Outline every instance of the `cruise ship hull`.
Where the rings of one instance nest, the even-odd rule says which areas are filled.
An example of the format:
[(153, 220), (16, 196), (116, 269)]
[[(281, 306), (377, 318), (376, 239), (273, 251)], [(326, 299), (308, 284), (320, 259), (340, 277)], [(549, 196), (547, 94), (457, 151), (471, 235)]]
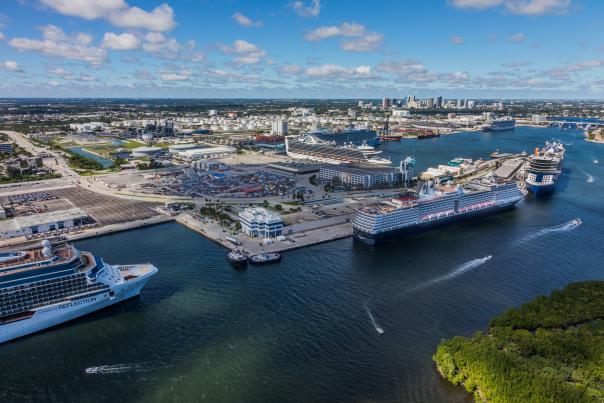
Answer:
[(545, 185), (539, 184), (531, 184), (527, 183), (526, 186), (528, 191), (537, 197), (550, 195), (555, 192), (556, 184), (554, 183)]
[(355, 238), (367, 244), (374, 245), (398, 238), (412, 236), (437, 228), (455, 223), (501, 213), (514, 209), (516, 205), (517, 201), (505, 204), (488, 208), (447, 217), (434, 221), (412, 225), (390, 231), (371, 234), (360, 231), (358, 228), (354, 227), (354, 234)]
[(73, 301), (68, 301), (45, 307), (39, 309), (30, 317), (26, 319), (18, 320), (0, 325), (0, 343), (2, 343), (38, 332), (63, 323), (83, 316), (134, 297), (138, 296), (143, 288), (150, 278), (158, 270), (157, 269), (137, 278), (115, 286), (106, 292), (93, 296)]

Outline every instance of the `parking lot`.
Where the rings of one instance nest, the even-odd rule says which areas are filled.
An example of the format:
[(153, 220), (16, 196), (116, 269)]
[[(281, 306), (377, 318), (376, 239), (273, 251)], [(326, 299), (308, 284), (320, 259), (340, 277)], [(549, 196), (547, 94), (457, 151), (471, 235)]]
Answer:
[(146, 219), (158, 215), (159, 213), (153, 209), (159, 204), (145, 202), (124, 200), (102, 195), (85, 190), (81, 188), (66, 188), (68, 189), (53, 190), (49, 192), (55, 196), (68, 202), (74, 206), (82, 209), (94, 219), (100, 226), (125, 222), (129, 221)]

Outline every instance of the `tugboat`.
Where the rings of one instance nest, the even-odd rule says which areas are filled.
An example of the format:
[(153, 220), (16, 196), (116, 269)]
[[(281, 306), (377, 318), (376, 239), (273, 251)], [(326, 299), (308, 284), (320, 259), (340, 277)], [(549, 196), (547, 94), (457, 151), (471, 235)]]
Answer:
[(277, 262), (281, 260), (281, 256), (279, 253), (275, 252), (271, 253), (267, 253), (263, 251), (261, 251), (261, 253), (257, 255), (251, 256), (248, 261), (252, 264), (265, 264), (270, 263)]
[(246, 266), (248, 262), (248, 258), (239, 250), (235, 249), (227, 253), (226, 259), (234, 266), (238, 267), (242, 267)]

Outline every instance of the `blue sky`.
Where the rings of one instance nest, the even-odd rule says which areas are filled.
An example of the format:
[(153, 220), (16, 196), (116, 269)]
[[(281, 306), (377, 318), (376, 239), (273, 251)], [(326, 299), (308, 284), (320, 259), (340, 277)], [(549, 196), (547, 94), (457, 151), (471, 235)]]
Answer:
[(0, 97), (208, 97), (361, 98), (400, 97), (405, 95), (486, 98), (604, 98), (604, 2), (597, 0), (463, 0), (387, 1), (303, 0), (297, 1), (171, 0), (3, 0), (0, 5)]

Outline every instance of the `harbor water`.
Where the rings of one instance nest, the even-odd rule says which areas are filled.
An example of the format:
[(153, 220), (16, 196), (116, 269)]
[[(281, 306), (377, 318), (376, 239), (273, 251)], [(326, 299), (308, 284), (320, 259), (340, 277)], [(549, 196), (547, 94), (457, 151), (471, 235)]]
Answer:
[(120, 402), (191, 401), (226, 402), (300, 401), (337, 401), (471, 402), (468, 394), (440, 378), (430, 358), (441, 339), (486, 329), (489, 317), (574, 281), (604, 278), (602, 236), (604, 225), (604, 166), (604, 145), (585, 142), (580, 131), (518, 127), (513, 131), (487, 133), (469, 132), (435, 138), (382, 144), (383, 155), (397, 162), (406, 155), (415, 154), (419, 170), (460, 157), (486, 157), (498, 148), (501, 152), (529, 152), (554, 137), (566, 143), (565, 168), (556, 193), (547, 199), (528, 198), (513, 212), (443, 228), (413, 238), (372, 247), (347, 239), (284, 253), (281, 263), (235, 271), (225, 260), (225, 249), (174, 222), (82, 241), (77, 246), (101, 256), (109, 263), (153, 262), (160, 270), (143, 291), (141, 297), (47, 331), (0, 346), (0, 401)]

